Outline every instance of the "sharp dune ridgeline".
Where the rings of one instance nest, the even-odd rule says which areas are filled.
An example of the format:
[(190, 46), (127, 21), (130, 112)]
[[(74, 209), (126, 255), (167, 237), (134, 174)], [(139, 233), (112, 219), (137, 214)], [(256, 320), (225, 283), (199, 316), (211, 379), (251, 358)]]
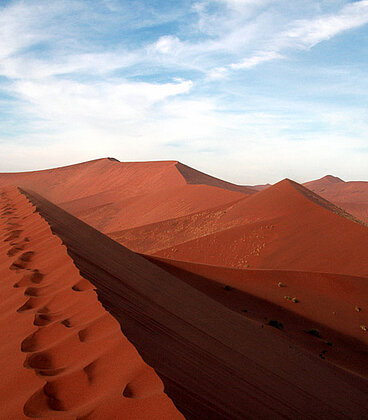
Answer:
[(366, 213), (368, 190), (365, 182), (349, 182), (330, 176), (302, 185), (286, 179), (274, 185), (242, 186), (223, 181), (175, 161), (125, 163), (107, 158), (59, 168), (32, 172), (0, 174), (0, 336), (1, 340), (0, 419), (60, 419), (67, 420), (130, 419), (361, 419), (368, 418), (368, 331), (368, 231)]

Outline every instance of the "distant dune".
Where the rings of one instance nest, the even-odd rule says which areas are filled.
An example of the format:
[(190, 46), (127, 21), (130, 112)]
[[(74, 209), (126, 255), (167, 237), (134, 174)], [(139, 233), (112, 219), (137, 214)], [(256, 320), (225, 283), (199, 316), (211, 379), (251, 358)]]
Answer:
[(232, 184), (207, 175), (174, 161), (125, 163), (110, 158), (106, 158), (60, 168), (33, 172), (0, 174), (0, 185), (15, 185), (33, 190), (105, 233), (116, 231), (185, 215), (235, 201), (253, 193), (252, 189)]
[(317, 180), (303, 184), (308, 188), (347, 211), (361, 220), (368, 223), (368, 182), (357, 181), (345, 182), (339, 178), (331, 176), (327, 176)]
[(345, 182), (330, 175), (303, 185), (286, 179), (274, 185), (240, 186), (220, 180), (175, 161), (125, 163), (107, 158), (61, 168), (32, 172), (0, 174), (0, 377), (0, 419), (44, 418), (49, 420), (176, 419), (368, 419), (368, 316), (368, 229), (364, 215), (368, 199), (368, 182)]
[(110, 236), (138, 252), (150, 254), (172, 259), (239, 268), (265, 268), (313, 271), (368, 276), (368, 255), (366, 251), (368, 244), (368, 229), (357, 219), (298, 184), (289, 180), (284, 180), (277, 184), (247, 198), (215, 209), (180, 218), (121, 232), (114, 232)]

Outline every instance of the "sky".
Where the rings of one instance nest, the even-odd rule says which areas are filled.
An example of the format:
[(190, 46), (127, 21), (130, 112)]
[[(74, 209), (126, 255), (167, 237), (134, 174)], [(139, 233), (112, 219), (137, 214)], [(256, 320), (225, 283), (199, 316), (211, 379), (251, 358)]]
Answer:
[(0, 1), (0, 172), (49, 168), (109, 156), (124, 161), (177, 160), (215, 176), (241, 184), (274, 183), (286, 177), (302, 182), (332, 174), (347, 180), (368, 180), (368, 1), (323, 0), (60, 0), (51, 2), (43, 0)]

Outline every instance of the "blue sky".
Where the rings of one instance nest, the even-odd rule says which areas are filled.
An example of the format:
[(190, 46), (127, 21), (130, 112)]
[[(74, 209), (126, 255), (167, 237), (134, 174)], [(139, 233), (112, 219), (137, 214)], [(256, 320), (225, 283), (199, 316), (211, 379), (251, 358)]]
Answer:
[(368, 0), (196, 0), (168, 1), (62, 0), (55, 2), (25, 0), (21, 1), (0, 1), (0, 171), (30, 170), (62, 165), (111, 155), (123, 161), (174, 159), (234, 182), (246, 184), (278, 181), (285, 177), (305, 181), (331, 173), (348, 180), (368, 180)]

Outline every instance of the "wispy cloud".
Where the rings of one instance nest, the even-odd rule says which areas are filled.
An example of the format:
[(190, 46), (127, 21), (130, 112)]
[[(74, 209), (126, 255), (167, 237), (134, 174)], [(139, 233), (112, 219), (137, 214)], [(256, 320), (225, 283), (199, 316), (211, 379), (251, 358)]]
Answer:
[[(297, 19), (289, 24), (289, 28), (273, 35), (266, 43), (266, 49), (258, 51), (248, 57), (244, 58), (239, 62), (230, 64), (228, 67), (234, 70), (244, 70), (275, 59), (279, 59), (283, 57), (282, 52), (295, 49), (309, 49), (320, 43), (329, 39), (345, 31), (360, 27), (368, 23), (368, 0), (361, 1), (346, 5), (336, 12), (325, 15), (315, 17), (311, 19)], [(235, 2), (238, 6), (256, 2), (251, 2), (239, 0), (230, 0)]]
[(248, 58), (243, 59), (241, 62), (235, 64), (231, 64), (230, 66), (231, 68), (236, 70), (245, 69), (249, 69), (265, 62), (273, 60), (282, 58), (281, 54), (275, 51), (264, 51), (256, 54)]
[(368, 23), (368, 1), (364, 0), (345, 5), (342, 9), (337, 12), (328, 15), (318, 16), (314, 19), (310, 20), (299, 20), (295, 22), (289, 30), (281, 34), (279, 42), (281, 47), (286, 47), (293, 46), (310, 48), (321, 42), (329, 39), (345, 31), (359, 27)]

